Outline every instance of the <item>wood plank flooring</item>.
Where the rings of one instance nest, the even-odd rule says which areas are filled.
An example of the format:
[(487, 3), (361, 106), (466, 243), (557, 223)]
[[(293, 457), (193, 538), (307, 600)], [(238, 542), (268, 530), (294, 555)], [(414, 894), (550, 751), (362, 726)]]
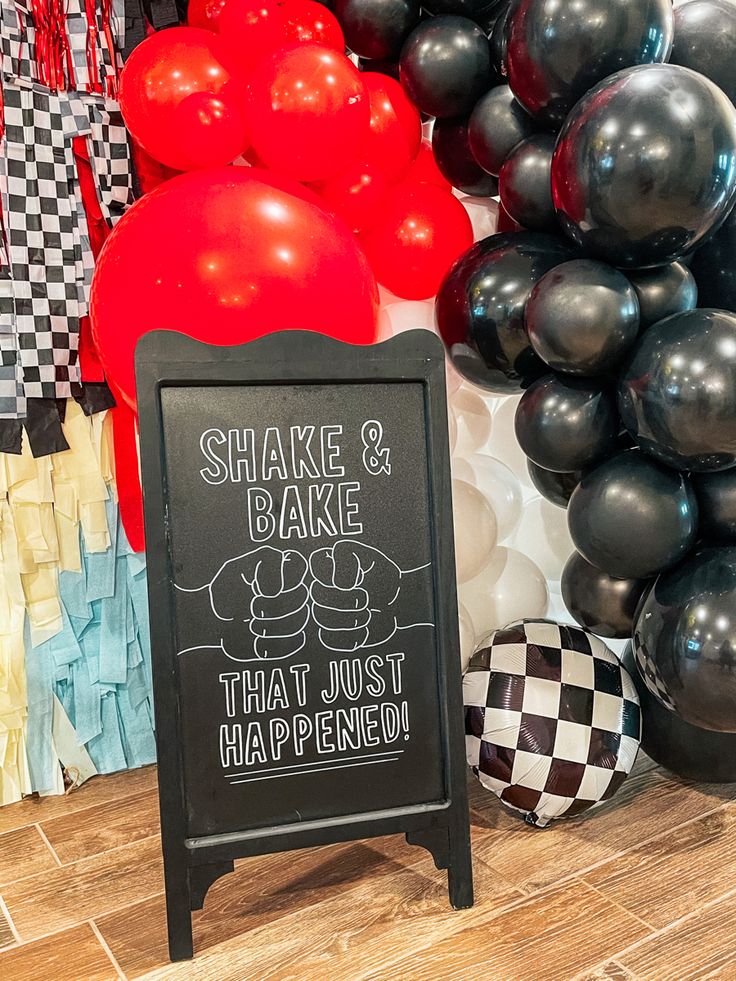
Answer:
[(676, 981), (706, 978), (736, 978), (736, 786), (706, 786), (680, 781), (642, 756), (618, 796), (598, 812), (540, 830), (529, 829), (473, 780), (469, 783), (477, 902), (473, 909), (454, 913), (447, 904), (444, 873), (436, 871), (428, 854), (394, 837), (245, 860), (212, 887), (203, 910), (194, 914), (195, 960), (171, 965), (167, 958), (155, 767), (92, 780), (65, 798), (32, 799), (0, 809), (0, 977), (5, 981), (155, 981), (550, 981)]

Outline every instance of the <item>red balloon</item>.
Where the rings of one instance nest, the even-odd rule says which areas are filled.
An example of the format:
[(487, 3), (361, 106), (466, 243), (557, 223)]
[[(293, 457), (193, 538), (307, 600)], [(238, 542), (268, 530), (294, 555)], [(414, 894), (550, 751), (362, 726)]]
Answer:
[(264, 57), (287, 43), (287, 26), (282, 7), (274, 0), (226, 0), (218, 21), (218, 32), (230, 55), (239, 60), (242, 70), (248, 72)]
[(346, 50), (343, 32), (335, 15), (325, 6), (315, 0), (284, 0), (281, 6), (286, 22), (286, 34), (289, 43), (321, 43), (342, 53)]
[(181, 174), (181, 172), (167, 167), (152, 157), (138, 144), (132, 139), (131, 149), (135, 170), (142, 193), (146, 193), (152, 190), (160, 184)]
[(127, 403), (135, 406), (134, 351), (137, 340), (153, 328), (177, 330), (212, 344), (237, 344), (280, 329), (303, 329), (319, 331), (356, 344), (375, 341), (378, 294), (370, 267), (354, 236), (344, 224), (320, 208), (313, 192), (291, 181), (251, 168), (230, 167), (217, 170), (186, 174), (164, 183), (136, 203), (118, 222), (99, 256), (92, 284), (91, 309), (94, 336), (108, 380)]
[(324, 206), (344, 221), (352, 230), (357, 232), (366, 228), (379, 217), (381, 208), (390, 186), (383, 172), (374, 165), (356, 161), (334, 177), (313, 185), (314, 189), (324, 202)]
[(438, 168), (430, 141), (423, 140), (416, 157), (407, 175), (407, 180), (415, 182), (428, 182), (449, 190), (452, 186)]
[(250, 98), (247, 115), (247, 123), (255, 152), (267, 167), (306, 182), (322, 180), (338, 173), (359, 156), (369, 132), (370, 111), (368, 98), (362, 75), (346, 57), (323, 45), (303, 44), (278, 50), (259, 63), (249, 79)]
[[(120, 104), (125, 122), (132, 135), (150, 155), (163, 164), (177, 170), (216, 166), (229, 163), (244, 150), (248, 143), (243, 112), (245, 90), (242, 80), (235, 78), (225, 63), (227, 59), (219, 39), (209, 31), (181, 26), (154, 33), (135, 48), (122, 71), (120, 87)], [(218, 98), (218, 107), (197, 98), (179, 113), (184, 102), (202, 95)]]
[(216, 32), (218, 28), (219, 17), (227, 0), (189, 0), (187, 11), (187, 26), (204, 29)]
[(383, 170), (389, 181), (395, 181), (406, 175), (420, 148), (422, 136), (420, 114), (399, 83), (385, 74), (363, 71), (362, 76), (368, 93), (370, 108), (370, 135), (362, 156), (364, 160)]
[(400, 298), (416, 300), (429, 298), (436, 293), (448, 268), (473, 242), (472, 224), (462, 204), (449, 192), (429, 183), (412, 183), (405, 181), (391, 187), (378, 220), (360, 239), (379, 283)]

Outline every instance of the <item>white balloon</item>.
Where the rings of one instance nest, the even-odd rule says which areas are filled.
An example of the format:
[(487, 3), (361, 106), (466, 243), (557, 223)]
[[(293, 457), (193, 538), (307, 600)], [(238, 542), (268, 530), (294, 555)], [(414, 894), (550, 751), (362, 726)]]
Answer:
[(512, 540), (511, 544), (534, 562), (550, 581), (560, 581), (564, 564), (575, 549), (568, 528), (566, 511), (553, 505), (541, 497), (528, 503), (524, 509), (524, 518)]
[(517, 441), (514, 428), (514, 417), (520, 396), (510, 396), (494, 404), (493, 423), (493, 430), (486, 448), (487, 453), (504, 463), (515, 475), (523, 486), (532, 486), (528, 473), (526, 458)]
[(492, 425), (492, 417), (488, 406), (484, 399), (480, 397), (476, 390), (466, 385), (461, 385), (450, 397), (451, 406), (458, 423), (458, 437), (457, 448), (464, 455), (468, 455), (468, 451), (476, 451), (485, 445), (491, 435)]
[(462, 376), (455, 370), (450, 359), (446, 356), (445, 360), (446, 372), (446, 386), (448, 395), (448, 399), (454, 392), (456, 392), (463, 382)]
[(471, 464), (467, 458), (456, 452), (451, 459), (451, 469), (453, 479), (458, 479), (475, 486), (475, 475)]
[(468, 196), (463, 196), (461, 201), (470, 219), (475, 242), (492, 235), (496, 233), (498, 221), (499, 205), (493, 198), (483, 198)]
[(379, 308), (377, 330), (377, 340), (380, 342), (390, 339), (393, 335), (392, 323), (388, 311), (388, 307), (382, 307)]
[(405, 301), (389, 303), (384, 309), (390, 323), (393, 336), (411, 329), (425, 329), (435, 332), (434, 301)]
[(447, 408), (448, 424), (448, 432), (450, 452), (453, 453), (457, 442), (457, 438), (458, 434), (457, 429), (457, 421), (448, 404)]
[(457, 579), (461, 583), (471, 579), (483, 569), (496, 545), (497, 537), (496, 518), (486, 500), (475, 487), (462, 480), (453, 480), (452, 485)]
[(458, 617), (460, 640), (461, 664), (463, 672), (466, 669), (474, 651), (475, 647), (475, 635), (471, 618), (464, 606), (460, 603), (458, 607)]
[(522, 514), (522, 488), (519, 480), (515, 475), (504, 463), (484, 453), (476, 453), (467, 458), (467, 467), (473, 476), (467, 478), (465, 469), (459, 470), (456, 475), (474, 484), (487, 500), (496, 516), (499, 542), (505, 541), (516, 529)]
[(461, 584), (459, 591), (460, 600), (470, 615), (476, 637), (481, 637), (517, 619), (543, 617), (546, 613), (549, 601), (549, 594), (544, 575), (532, 561), (514, 549), (499, 546), (495, 550), (487, 567), (471, 580)]

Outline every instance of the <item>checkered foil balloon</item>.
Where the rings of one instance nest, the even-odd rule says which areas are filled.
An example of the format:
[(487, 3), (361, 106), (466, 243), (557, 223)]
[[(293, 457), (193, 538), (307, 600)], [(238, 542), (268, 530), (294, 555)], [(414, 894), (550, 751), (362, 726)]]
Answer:
[(630, 675), (601, 640), (582, 628), (539, 620), (524, 620), (495, 631), (474, 654), (463, 678), (467, 760), (480, 782), (510, 807), (523, 813), (528, 824), (543, 827), (555, 818), (576, 815), (612, 797), (630, 772), (640, 746), (641, 718), (638, 695)]

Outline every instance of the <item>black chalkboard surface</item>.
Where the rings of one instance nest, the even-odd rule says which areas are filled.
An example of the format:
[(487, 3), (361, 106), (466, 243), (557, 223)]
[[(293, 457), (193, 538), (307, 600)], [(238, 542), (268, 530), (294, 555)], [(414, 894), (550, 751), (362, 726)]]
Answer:
[(307, 332), (281, 332), (238, 347), (207, 346), (171, 331), (145, 335), (136, 354), (159, 764), (159, 781), (171, 959), (192, 956), (191, 910), (202, 906), (208, 886), (242, 856), (396, 832), (431, 850), (438, 868), (448, 868), (451, 904), (460, 909), (472, 904), (442, 345), (427, 331), (414, 331), (379, 345), (361, 348)]

